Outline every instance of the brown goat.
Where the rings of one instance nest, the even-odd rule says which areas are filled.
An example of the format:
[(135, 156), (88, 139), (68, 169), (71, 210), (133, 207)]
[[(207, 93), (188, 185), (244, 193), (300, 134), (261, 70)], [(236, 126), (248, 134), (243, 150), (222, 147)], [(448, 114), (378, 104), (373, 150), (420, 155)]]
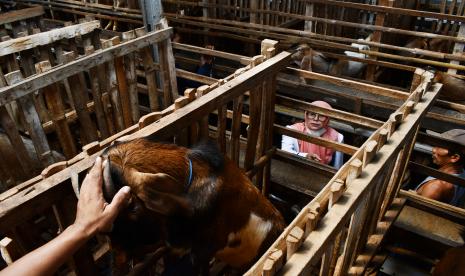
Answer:
[(161, 144), (142, 139), (139, 139), (115, 145), (107, 150), (104, 157), (108, 162), (104, 169), (105, 193), (107, 198), (111, 198), (116, 190), (125, 185), (130, 186), (133, 195), (128, 209), (122, 213), (115, 223), (111, 239), (132, 254), (141, 250), (142, 246), (155, 245), (161, 240), (174, 251), (183, 254), (190, 253), (193, 259), (194, 265), (199, 267), (195, 273), (207, 273), (208, 262), (214, 257), (237, 269), (245, 269), (254, 262), (279, 235), (285, 226), (282, 216), (251, 182), (247, 176), (230, 160), (222, 155), (214, 145), (204, 144), (191, 149), (169, 144)]

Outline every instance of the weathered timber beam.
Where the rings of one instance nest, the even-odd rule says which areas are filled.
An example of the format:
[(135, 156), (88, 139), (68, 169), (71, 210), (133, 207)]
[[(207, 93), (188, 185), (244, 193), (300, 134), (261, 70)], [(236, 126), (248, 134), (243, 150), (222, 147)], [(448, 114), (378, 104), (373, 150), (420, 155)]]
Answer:
[(447, 139), (445, 139), (435, 135), (431, 135), (423, 132), (419, 132), (417, 136), (417, 142), (423, 143), (434, 147), (435, 146), (441, 147), (457, 151), (459, 152), (463, 149), (463, 145), (455, 141)]
[(334, 84), (339, 86), (343, 86), (358, 89), (364, 91), (398, 99), (404, 100), (408, 98), (409, 94), (408, 93), (393, 89), (363, 83), (346, 79), (327, 75), (313, 72), (294, 68), (288, 67), (286, 71), (291, 72), (295, 75), (309, 79), (314, 79), (326, 81)]
[[(224, 30), (239, 33), (243, 33), (256, 34), (265, 37), (271, 36), (282, 41), (289, 41), (293, 43), (306, 42), (317, 48), (329, 46), (338, 49), (350, 50), (356, 52), (361, 52), (358, 48), (352, 47), (348, 45), (340, 44), (331, 41), (350, 43), (354, 43), (403, 52), (410, 53), (416, 55), (421, 55), (439, 59), (448, 59), (452, 60), (465, 61), (465, 57), (458, 54), (451, 54), (426, 50), (415, 48), (411, 48), (386, 44), (378, 42), (353, 39), (349, 38), (315, 34), (307, 31), (295, 30), (259, 24), (213, 19), (209, 19), (187, 16), (188, 20), (179, 18), (179, 16), (173, 17), (168, 16), (172, 21), (191, 25), (204, 26), (215, 29)], [(409, 58), (408, 60), (427, 63), (428, 60), (417, 58)], [(364, 51), (371, 55), (380, 56), (383, 54), (375, 51)], [(436, 63), (431, 65), (448, 66), (443, 63)], [(404, 56), (398, 56), (398, 59), (408, 59)], [(230, 26), (242, 27), (247, 29), (235, 28)], [(208, 22), (213, 24), (202, 23), (200, 22)], [(243, 40), (243, 38), (237, 37), (237, 39)], [(270, 32), (262, 32), (265, 30)], [(204, 34), (209, 36), (209, 33)], [(187, 18), (185, 16), (181, 18)]]
[(35, 17), (41, 16), (44, 14), (44, 10), (42, 6), (34, 6), (36, 7), (27, 8), (19, 10), (12, 11), (0, 14), (0, 25), (19, 21)]
[(427, 166), (410, 161), (409, 164), (409, 168), (413, 171), (423, 175), (427, 175), (453, 184), (458, 186), (465, 187), (465, 179), (434, 169)]
[(404, 15), (418, 17), (426, 17), (438, 19), (443, 19), (453, 21), (465, 22), (465, 16), (456, 15), (443, 13), (431, 12), (419, 10), (399, 8), (397, 7), (392, 7), (377, 5), (366, 4), (350, 2), (344, 2), (332, 0), (300, 0), (298, 1), (316, 3), (334, 6), (342, 7), (351, 8), (373, 12), (379, 12), (393, 14)]
[(274, 132), (278, 134), (289, 136), (301, 140), (311, 143), (330, 148), (334, 150), (342, 152), (349, 155), (353, 155), (358, 149), (358, 148), (345, 144), (314, 136), (289, 128), (288, 128), (275, 124), (274, 127)]
[(205, 76), (181, 69), (176, 69), (176, 76), (195, 81), (200, 82), (200, 83), (210, 85), (215, 83), (218, 81), (217, 79), (206, 76)]
[(248, 65), (251, 60), (252, 59), (246, 56), (229, 53), (221, 51), (208, 49), (203, 47), (199, 47), (186, 44), (179, 43), (173, 42), (172, 44), (174, 49), (198, 53), (218, 57), (235, 61), (239, 62), (244, 65)]
[(100, 27), (100, 23), (97, 19), (96, 21), (87, 22), (75, 25), (65, 27), (49, 31), (9, 40), (0, 43), (0, 57), (3, 56), (34, 48), (38, 46), (46, 45), (62, 39), (68, 39), (73, 38), (77, 36), (84, 35), (89, 33)]
[(141, 19), (142, 17), (141, 12), (137, 10), (121, 10), (121, 8), (117, 8), (112, 5), (100, 5), (96, 8), (94, 4), (86, 2), (85, 4), (78, 1), (73, 1), (70, 3), (62, 3), (66, 1), (56, 1), (34, 0), (24, 0), (20, 2), (27, 3), (31, 3), (40, 4), (49, 7), (58, 7), (76, 9), (80, 9), (86, 11), (90, 14), (95, 13), (104, 13), (112, 15), (131, 18), (136, 19)]
[[(465, 42), (465, 38), (436, 34), (425, 32), (413, 31), (393, 28), (381, 26), (342, 21), (340, 20), (329, 19), (317, 17), (293, 14), (275, 11), (265, 10), (256, 10), (262, 13), (267, 13), (275, 15), (292, 17), (298, 19), (342, 26), (355, 28), (358, 29), (365, 29), (375, 31), (379, 31), (389, 33), (393, 33), (406, 35), (418, 37), (431, 38), (435, 38), (444, 40), (448, 40), (458, 42)], [(171, 20), (176, 21), (180, 19), (185, 19), (208, 22), (219, 22), (230, 23), (226, 20), (209, 19), (203, 18), (190, 16), (186, 16), (178, 15), (170, 13), (163, 13)], [(249, 24), (253, 26), (254, 22)]]
[(304, 101), (302, 101), (291, 98), (285, 96), (277, 95), (276, 98), (277, 104), (281, 104), (288, 107), (305, 110), (309, 110), (341, 121), (359, 125), (362, 126), (371, 128), (376, 129), (382, 126), (384, 122), (380, 121), (374, 119), (335, 109), (330, 109), (316, 106)]
[(172, 28), (168, 28), (162, 30), (149, 33), (141, 37), (105, 49), (75, 60), (62, 66), (57, 66), (42, 74), (34, 75), (14, 85), (6, 87), (0, 89), (0, 106), (24, 96), (58, 81), (62, 80), (84, 70), (87, 70), (98, 65), (112, 60), (116, 57), (123, 56), (134, 51), (162, 41), (170, 38)]
[(460, 208), (455, 206), (431, 199), (422, 196), (413, 191), (399, 190), (399, 196), (404, 197), (408, 199), (408, 203), (410, 202), (414, 203), (414, 207), (418, 207), (416, 205), (423, 207), (425, 207), (420, 209), (425, 209), (435, 214), (441, 214), (442, 217), (450, 218), (455, 221), (459, 221), (464, 222), (465, 220), (465, 209)]

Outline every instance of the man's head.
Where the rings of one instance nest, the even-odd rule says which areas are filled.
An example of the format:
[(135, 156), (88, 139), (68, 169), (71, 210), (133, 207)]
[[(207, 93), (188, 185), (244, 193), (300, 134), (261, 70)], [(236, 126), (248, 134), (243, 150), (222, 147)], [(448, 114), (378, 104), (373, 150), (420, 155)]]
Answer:
[[(443, 166), (448, 164), (452, 164), (462, 166), (465, 164), (465, 150), (453, 150), (445, 148), (439, 147), (433, 147), (432, 154), (433, 163), (439, 166)], [(451, 140), (463, 145), (465, 147), (465, 129), (453, 129), (440, 134), (439, 137), (446, 139)]]
[[(327, 126), (329, 122), (329, 118), (320, 114), (310, 111), (306, 111), (305, 114), (305, 126), (309, 129), (313, 131), (316, 131), (321, 129), (327, 127)], [(332, 107), (327, 103), (323, 101), (315, 101), (310, 104), (320, 107), (332, 109)]]

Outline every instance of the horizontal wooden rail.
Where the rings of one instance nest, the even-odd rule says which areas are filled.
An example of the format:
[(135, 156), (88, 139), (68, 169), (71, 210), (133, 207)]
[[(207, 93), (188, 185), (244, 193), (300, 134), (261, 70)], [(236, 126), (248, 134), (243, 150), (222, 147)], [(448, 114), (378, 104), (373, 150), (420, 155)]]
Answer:
[(419, 10), (408, 9), (378, 5), (365, 4), (361, 3), (348, 2), (344, 2), (332, 0), (297, 0), (302, 2), (315, 3), (347, 8), (351, 8), (373, 12), (382, 13), (397, 14), (418, 17), (423, 17), (439, 19), (443, 19), (452, 21), (465, 22), (465, 16), (456, 15), (444, 13), (431, 12)]
[(305, 110), (313, 111), (320, 114), (345, 122), (374, 129), (381, 127), (384, 123), (384, 122), (370, 118), (348, 112), (343, 111), (335, 109), (330, 109), (316, 106), (304, 101), (298, 100), (291, 98), (285, 96), (277, 95), (276, 100), (277, 104), (281, 104), (287, 107), (298, 109)]
[(77, 36), (84, 35), (90, 33), (96, 29), (100, 27), (100, 22), (98, 20), (82, 23), (48, 31), (17, 38), (5, 41), (0, 43), (0, 56), (3, 56), (15, 53), (34, 48), (40, 46), (50, 44), (56, 41), (63, 39), (68, 39), (73, 38)]
[(292, 137), (301, 140), (311, 143), (330, 148), (334, 150), (342, 152), (349, 155), (353, 155), (359, 148), (353, 146), (326, 139), (320, 137), (312, 136), (308, 134), (289, 128), (274, 124), (274, 129), (275, 133)]
[(299, 69), (288, 67), (286, 71), (290, 72), (295, 75), (309, 79), (313, 79), (325, 81), (332, 83), (336, 85), (358, 89), (370, 93), (389, 97), (403, 100), (407, 99), (409, 95), (408, 93), (397, 90), (364, 83), (359, 82), (318, 73)]
[(29, 19), (35, 17), (41, 16), (44, 14), (44, 10), (42, 6), (34, 6), (36, 7), (27, 8), (8, 12), (0, 14), (0, 25), (15, 22), (22, 20)]
[(409, 168), (413, 171), (423, 175), (431, 176), (438, 179), (451, 183), (458, 186), (465, 187), (465, 179), (464, 179), (460, 177), (437, 170), (421, 164), (410, 161), (409, 164)]
[[(424, 32), (406, 30), (387, 27), (374, 25), (357, 23), (331, 19), (309, 16), (293, 14), (285, 12), (274, 11), (270, 10), (263, 10), (259, 9), (255, 12), (275, 15), (299, 19), (309, 21), (319, 22), (323, 23), (355, 28), (362, 29), (392, 33), (400, 34), (418, 37), (429, 38), (434, 38), (452, 41), (457, 42), (465, 42), (465, 38), (443, 35)], [(163, 13), (171, 20), (178, 20), (183, 18), (186, 19), (207, 22), (223, 22), (227, 23), (227, 20), (219, 20), (211, 19), (200, 17), (186, 16), (178, 15), (170, 13)]]
[(192, 52), (218, 57), (239, 62), (244, 65), (246, 65), (250, 64), (251, 58), (244, 56), (225, 52), (216, 50), (208, 49), (203, 47), (199, 47), (186, 44), (179, 43), (173, 42), (172, 44), (174, 49), (182, 50)]
[(431, 199), (422, 196), (413, 191), (400, 190), (399, 195), (406, 198), (413, 203), (417, 204), (436, 213), (443, 214), (450, 217), (457, 219), (465, 223), (465, 209), (458, 207), (445, 203)]
[(169, 39), (172, 31), (170, 27), (162, 30), (149, 33), (145, 35), (103, 50), (99, 50), (94, 53), (75, 60), (62, 66), (55, 67), (44, 73), (32, 76), (10, 86), (0, 88), (0, 105), (3, 105), (47, 86), (60, 80), (62, 80), (75, 74), (81, 70), (86, 70), (108, 61), (112, 60), (116, 57), (123, 56), (133, 51), (167, 39)]

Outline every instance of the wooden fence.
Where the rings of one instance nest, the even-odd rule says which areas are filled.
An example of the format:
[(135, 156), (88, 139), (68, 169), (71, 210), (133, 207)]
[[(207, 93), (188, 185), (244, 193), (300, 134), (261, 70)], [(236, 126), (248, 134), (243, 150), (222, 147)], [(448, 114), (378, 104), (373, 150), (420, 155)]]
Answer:
[[(222, 80), (194, 89), (188, 89), (183, 96), (178, 98), (163, 110), (152, 112), (140, 117), (136, 123), (107, 137), (101, 137), (83, 147), (83, 151), (67, 161), (56, 163), (47, 167), (41, 174), (7, 191), (0, 195), (0, 232), (7, 237), (0, 242), (0, 246), (7, 262), (11, 262), (50, 239), (73, 222), (76, 202), (75, 191), (97, 156), (116, 139), (130, 139), (149, 136), (187, 146), (209, 136), (209, 117), (217, 119), (214, 128), (218, 142), (222, 151), (238, 163), (241, 154), (240, 139), (247, 138), (247, 145), (243, 155), (241, 165), (255, 181), (258, 185), (269, 182), (270, 156), (274, 152), (271, 143), (271, 131), (274, 118), (274, 105), (275, 81), (277, 73), (289, 63), (290, 53), (283, 52), (274, 57), (276, 42), (268, 41), (263, 42), (262, 55), (251, 58), (249, 64)], [(137, 53), (151, 44), (165, 42), (170, 32), (169, 28), (153, 32), (127, 42), (98, 51), (24, 80), (15, 85), (4, 88), (0, 102), (4, 104), (27, 96), (33, 91), (47, 87), (74, 75), (83, 73), (90, 69), (118, 58)], [(101, 258), (110, 249), (105, 239), (98, 238), (92, 241), (75, 255), (63, 271), (73, 271), (79, 275), (90, 275), (96, 272), (96, 262), (105, 261)], [(246, 133), (240, 119), (243, 114), (253, 118)], [(227, 107), (232, 107), (235, 112), (231, 119), (227, 119)], [(248, 97), (250, 105), (248, 110), (244, 108), (244, 97)], [(227, 54), (211, 50), (207, 53), (223, 56)], [(176, 45), (185, 48), (189, 46)]]
[[(51, 136), (55, 133), (59, 143), (55, 147), (68, 159), (73, 158), (83, 146), (108, 137), (137, 123), (141, 115), (153, 111), (157, 111), (169, 106), (178, 98), (175, 67), (170, 38), (171, 30), (167, 28), (148, 34), (143, 28), (123, 33), (105, 40), (100, 34), (99, 21), (90, 21), (44, 32), (38, 31), (34, 34), (6, 40), (0, 43), (0, 57), (2, 61), (0, 80), (1, 101), (0, 106), (2, 127), (8, 137), (10, 142), (16, 149), (14, 159), (19, 161), (24, 172), (23, 177), (31, 177), (46, 166), (58, 161), (53, 155)], [(31, 137), (34, 148), (32, 155), (27, 150), (19, 133), (24, 131)], [(160, 62), (154, 62), (151, 45), (157, 45)], [(6, 162), (1, 164), (3, 172), (13, 171)], [(156, 77), (158, 73), (160, 77), (158, 84)], [(9, 179), (8, 173), (3, 178)]]
[(245, 275), (272, 275), (276, 273), (290, 275), (308, 275), (312, 272), (324, 275), (362, 274), (382, 241), (384, 235), (398, 214), (405, 200), (398, 198), (398, 193), (413, 145), (412, 141), (417, 135), (421, 119), (432, 105), (441, 86), (437, 84), (431, 85), (432, 74), (424, 73), (420, 84), (411, 94), (403, 105), (355, 152), (351, 158), (335, 175), (325, 187), (300, 213), (256, 264)]

